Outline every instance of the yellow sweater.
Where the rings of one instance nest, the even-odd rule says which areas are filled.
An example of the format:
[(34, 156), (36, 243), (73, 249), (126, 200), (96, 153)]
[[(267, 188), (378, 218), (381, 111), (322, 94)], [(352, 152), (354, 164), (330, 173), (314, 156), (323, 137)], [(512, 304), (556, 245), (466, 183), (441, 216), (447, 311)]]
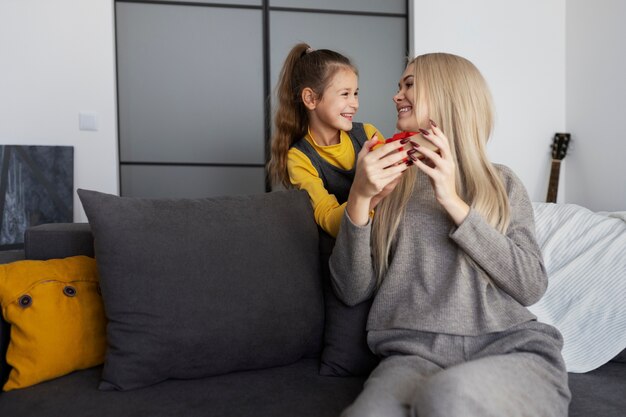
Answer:
[[(307, 191), (310, 197), (314, 212), (314, 218), (317, 224), (331, 236), (336, 237), (345, 208), (345, 203), (339, 204), (335, 196), (327, 191), (324, 186), (323, 181), (307, 156), (296, 148), (291, 148), (288, 153), (287, 167), (291, 183), (298, 189)], [(324, 146), (316, 144), (310, 132), (304, 137), (324, 160), (337, 167), (346, 170), (352, 169), (356, 161), (356, 153), (347, 132), (341, 131), (339, 144)], [(371, 138), (376, 132), (380, 140), (384, 140), (383, 135), (372, 124), (364, 124), (364, 129), (367, 137)]]

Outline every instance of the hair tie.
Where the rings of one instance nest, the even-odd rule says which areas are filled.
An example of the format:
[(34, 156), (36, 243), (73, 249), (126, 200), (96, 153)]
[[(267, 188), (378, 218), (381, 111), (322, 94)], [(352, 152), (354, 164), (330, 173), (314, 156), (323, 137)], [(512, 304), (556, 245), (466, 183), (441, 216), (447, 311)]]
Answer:
[(316, 50), (310, 47), (309, 47), (301, 53), (300, 58), (301, 58), (306, 55), (310, 54), (310, 53), (315, 51)]

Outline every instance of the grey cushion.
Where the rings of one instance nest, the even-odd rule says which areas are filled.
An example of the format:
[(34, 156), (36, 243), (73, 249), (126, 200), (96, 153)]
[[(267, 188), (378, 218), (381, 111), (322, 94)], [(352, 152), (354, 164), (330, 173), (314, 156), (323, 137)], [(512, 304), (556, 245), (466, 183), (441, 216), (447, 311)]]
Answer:
[(328, 376), (368, 376), (379, 362), (379, 358), (371, 352), (367, 344), (365, 327), (371, 303), (371, 299), (353, 307), (347, 306), (335, 296), (330, 286), (325, 288), (326, 320), (324, 338), (324, 346), (321, 357), (320, 366), (320, 374)]
[(352, 307), (346, 305), (334, 294), (330, 282), (330, 274), (328, 262), (335, 240), (324, 232), (320, 230), (320, 245), (321, 267), (324, 283), (325, 315), (324, 343), (320, 363), (320, 374), (327, 376), (367, 376), (379, 362), (378, 357), (372, 353), (367, 344), (366, 335), (366, 325), (372, 300), (368, 300), (362, 303)]
[(319, 352), (323, 328), (323, 302), (320, 276), (317, 231), (307, 193), (298, 191), (280, 192), (253, 196), (198, 199), (152, 199), (124, 198), (92, 191), (78, 190), (93, 233), (103, 299), (108, 322), (107, 331), (108, 345), (100, 388), (124, 390), (147, 386), (169, 378), (185, 379), (288, 364)]

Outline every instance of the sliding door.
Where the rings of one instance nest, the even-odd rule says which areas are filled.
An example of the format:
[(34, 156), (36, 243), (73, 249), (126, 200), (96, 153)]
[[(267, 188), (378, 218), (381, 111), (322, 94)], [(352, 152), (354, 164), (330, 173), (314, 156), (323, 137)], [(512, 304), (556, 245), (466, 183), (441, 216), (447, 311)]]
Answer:
[(386, 1), (330, 0), (310, 2), (292, 0), (192, 1), (116, 1), (116, 30), (121, 194), (127, 196), (156, 197), (197, 197), (261, 193), (270, 190), (265, 173), (271, 127), (272, 95), (282, 63), (289, 49), (297, 42), (305, 41), (315, 48), (335, 49), (352, 58), (359, 69), (361, 106), (356, 119), (373, 123), (386, 135), (394, 133), (395, 113), (391, 99), (404, 66), (407, 50), (407, 0)]

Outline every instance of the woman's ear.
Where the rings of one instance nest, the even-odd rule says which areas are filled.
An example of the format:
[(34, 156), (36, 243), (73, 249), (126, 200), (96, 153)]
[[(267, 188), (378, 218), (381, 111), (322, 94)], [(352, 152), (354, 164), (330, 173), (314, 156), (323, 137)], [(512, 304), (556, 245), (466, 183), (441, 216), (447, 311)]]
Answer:
[(303, 89), (301, 94), (301, 98), (305, 106), (308, 110), (313, 110), (316, 108), (317, 102), (317, 96), (311, 88), (307, 87)]

